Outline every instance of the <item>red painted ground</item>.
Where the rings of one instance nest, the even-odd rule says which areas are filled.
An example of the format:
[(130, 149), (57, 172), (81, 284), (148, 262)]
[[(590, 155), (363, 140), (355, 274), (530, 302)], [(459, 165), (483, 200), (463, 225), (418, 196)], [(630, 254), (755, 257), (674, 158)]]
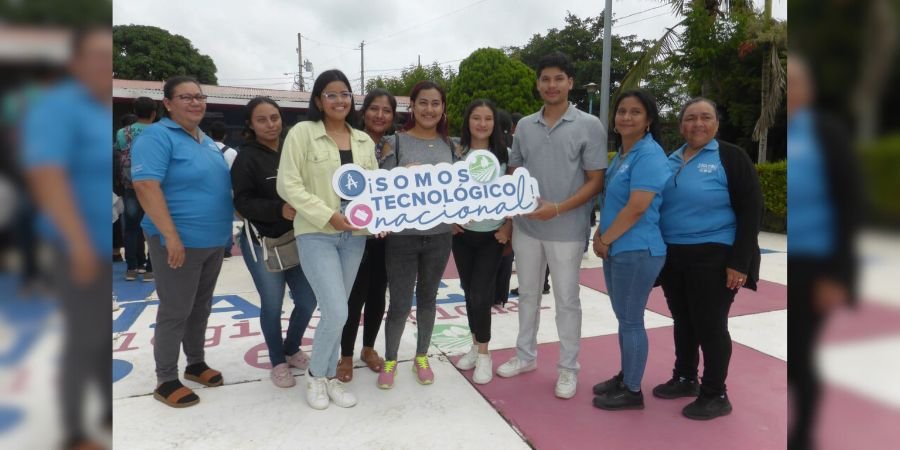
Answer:
[(898, 433), (897, 428), (900, 423), (900, 410), (875, 402), (834, 386), (827, 386), (823, 397), (820, 420), (818, 426), (818, 442), (822, 450), (867, 449), (896, 449), (900, 445), (897, 441)]
[[(739, 316), (786, 309), (787, 289), (785, 285), (760, 280), (758, 284), (758, 290), (741, 289), (737, 295), (730, 311), (729, 317)], [(595, 268), (591, 269), (581, 269), (580, 284), (605, 293), (607, 292), (603, 274), (602, 268)], [(652, 290), (648, 302), (647, 309), (667, 317), (671, 317), (662, 289), (657, 287)]]
[[(507, 380), (496, 376), (488, 385), (474, 385), (503, 416), (518, 428), (535, 448), (542, 450), (565, 449), (680, 449), (701, 450), (712, 449), (751, 450), (784, 448), (787, 434), (786, 417), (786, 363), (739, 344), (734, 343), (729, 382), (729, 395), (735, 410), (731, 415), (708, 422), (698, 422), (683, 418), (680, 411), (691, 399), (660, 400), (651, 396), (652, 387), (670, 378), (674, 351), (670, 327), (649, 330), (651, 349), (643, 385), (646, 409), (642, 411), (607, 412), (592, 407), (591, 385), (615, 374), (619, 368), (619, 353), (616, 335), (582, 339), (578, 394), (571, 400), (556, 399), (553, 393), (557, 372), (555, 364), (558, 356), (558, 343), (539, 345), (539, 369)], [(515, 353), (513, 349), (492, 352), (495, 369)], [(471, 370), (464, 375), (471, 379)]]
[(839, 311), (832, 316), (826, 325), (821, 342), (825, 344), (834, 343), (844, 343), (851, 341), (900, 335), (900, 308), (891, 307), (875, 303), (862, 301), (858, 306), (853, 309)]

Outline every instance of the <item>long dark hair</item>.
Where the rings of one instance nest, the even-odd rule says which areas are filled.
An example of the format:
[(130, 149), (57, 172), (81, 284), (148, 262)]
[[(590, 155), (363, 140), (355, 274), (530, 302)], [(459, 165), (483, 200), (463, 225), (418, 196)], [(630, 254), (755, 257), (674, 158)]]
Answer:
[(390, 127), (385, 131), (384, 135), (390, 135), (394, 133), (394, 125), (397, 114), (397, 102), (395, 96), (388, 91), (382, 88), (374, 88), (366, 96), (362, 104), (358, 120), (358, 129), (365, 131), (365, 113), (371, 105), (374, 100), (382, 96), (387, 97), (393, 113)]
[[(624, 92), (618, 97), (612, 110), (614, 117), (622, 100), (631, 97), (635, 98), (644, 106), (649, 122), (649, 132), (655, 141), (659, 144), (661, 137), (661, 128), (659, 118), (659, 113), (655, 97), (647, 91), (642, 89), (636, 89)], [(620, 148), (622, 144), (622, 140), (621, 135), (614, 130), (616, 150)]]
[(264, 96), (257, 96), (250, 101), (244, 108), (244, 127), (242, 131), (242, 135), (246, 142), (256, 141), (256, 135), (254, 130), (250, 126), (252, 119), (252, 115), (256, 107), (262, 104), (268, 104), (274, 106), (282, 120), (282, 130), (280, 134), (282, 138), (285, 136), (286, 130), (283, 120), (283, 115), (280, 106), (271, 98)]
[(495, 105), (491, 100), (485, 99), (476, 99), (469, 104), (464, 114), (460, 143), (464, 151), (468, 151), (471, 146), (472, 136), (469, 124), (470, 117), (475, 108), (483, 106), (488, 107), (494, 116), (493, 127), (489, 140), (489, 149), (497, 158), (501, 164), (508, 163), (508, 154), (505, 136), (501, 128), (500, 122), (497, 109)]
[[(332, 69), (321, 73), (316, 79), (313, 88), (309, 102), (309, 107), (307, 113), (307, 119), (313, 121), (320, 121), (324, 119), (324, 115), (314, 100), (318, 99), (322, 101), (321, 96), (326, 86), (330, 83), (336, 81), (343, 82), (346, 86), (348, 91), (352, 94), (352, 88), (349, 81), (344, 73), (336, 69)], [(354, 105), (354, 99), (351, 97), (349, 112), (345, 120), (350, 124), (357, 123), (357, 114)]]
[(440, 120), (437, 125), (437, 131), (444, 141), (453, 148), (452, 144), (450, 141), (448, 132), (449, 126), (449, 122), (446, 113), (447, 104), (445, 90), (433, 81), (425, 80), (417, 83), (412, 89), (410, 95), (410, 113), (403, 129), (407, 131), (415, 127), (416, 123), (415, 117), (413, 109), (418, 96), (422, 90), (434, 89), (439, 92), (444, 108), (444, 112)]

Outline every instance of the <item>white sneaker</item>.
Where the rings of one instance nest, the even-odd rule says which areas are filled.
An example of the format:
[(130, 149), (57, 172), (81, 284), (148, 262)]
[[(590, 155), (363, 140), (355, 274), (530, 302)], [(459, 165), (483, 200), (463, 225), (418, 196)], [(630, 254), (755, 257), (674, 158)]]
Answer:
[(473, 382), (477, 384), (487, 384), (492, 380), (493, 374), (492, 360), (490, 354), (477, 354), (475, 365), (475, 370), (473, 374)]
[(270, 374), (271, 381), (278, 387), (285, 388), (293, 387), (295, 384), (295, 380), (291, 372), (290, 367), (287, 363), (281, 363), (272, 368)]
[(476, 358), (478, 354), (478, 350), (477, 346), (473, 344), (469, 352), (464, 355), (461, 359), (456, 362), (456, 367), (461, 370), (468, 370), (473, 369), (476, 365)]
[(327, 384), (327, 379), (324, 377), (314, 377), (308, 374), (307, 375), (307, 381), (306, 398), (308, 403), (313, 409), (322, 410), (326, 409), (329, 405), (329, 400)]
[(112, 311), (114, 312), (119, 310), (120, 309), (120, 305), (119, 304), (116, 300), (112, 300)]
[(563, 369), (559, 369), (559, 376), (555, 388), (555, 395), (560, 398), (567, 399), (574, 397), (577, 387), (577, 375), (574, 371)]
[(355, 395), (345, 390), (343, 382), (335, 378), (327, 381), (327, 393), (331, 400), (338, 406), (344, 408), (348, 408), (357, 405), (357, 399)]
[(515, 376), (527, 372), (532, 371), (537, 369), (537, 364), (536, 360), (527, 362), (519, 360), (517, 357), (513, 357), (498, 368), (496, 372), (499, 376), (506, 378)]

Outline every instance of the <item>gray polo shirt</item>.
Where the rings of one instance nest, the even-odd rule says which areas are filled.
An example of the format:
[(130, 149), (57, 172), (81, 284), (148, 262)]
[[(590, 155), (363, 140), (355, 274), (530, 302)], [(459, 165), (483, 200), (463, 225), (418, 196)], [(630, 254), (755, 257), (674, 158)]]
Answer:
[[(601, 121), (596, 117), (578, 110), (574, 104), (570, 104), (565, 114), (551, 129), (543, 119), (543, 109), (520, 120), (517, 126), (512, 149), (509, 155), (510, 168), (525, 167), (537, 181), (542, 199), (551, 202), (561, 202), (570, 197), (586, 182), (584, 171), (605, 169), (607, 165), (607, 133)], [(583, 241), (589, 236), (589, 213), (593, 203), (589, 201), (548, 221), (532, 220), (519, 215), (514, 218), (514, 226), (535, 239), (550, 241)]]

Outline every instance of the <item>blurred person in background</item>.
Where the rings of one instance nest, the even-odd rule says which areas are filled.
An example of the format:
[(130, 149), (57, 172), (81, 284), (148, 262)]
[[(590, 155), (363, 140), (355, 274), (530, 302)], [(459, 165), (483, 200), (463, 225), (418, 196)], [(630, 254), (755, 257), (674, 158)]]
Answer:
[(22, 127), (23, 160), (25, 173), (35, 201), (42, 214), (38, 227), (41, 234), (54, 245), (61, 263), (53, 268), (52, 274), (64, 319), (65, 332), (60, 379), (65, 448), (98, 448), (96, 437), (88, 436), (84, 422), (84, 392), (89, 380), (95, 382), (103, 399), (103, 430), (111, 434), (112, 420), (112, 372), (110, 350), (111, 323), (108, 318), (111, 272), (108, 253), (113, 243), (109, 232), (110, 206), (108, 199), (110, 194), (111, 140), (109, 131), (112, 120), (111, 98), (112, 34), (108, 26), (79, 30), (73, 35), (69, 68), (72, 76), (46, 92), (27, 114)]
[(791, 415), (788, 448), (794, 450), (815, 448), (813, 430), (822, 387), (814, 362), (817, 339), (829, 315), (838, 308), (854, 302), (857, 277), (857, 261), (854, 248), (860, 217), (861, 192), (854, 151), (847, 127), (814, 110), (814, 86), (809, 67), (801, 57), (794, 54), (789, 56), (787, 72), (788, 152), (788, 282), (788, 380), (791, 396)]
[(118, 179), (122, 189), (121, 197), (124, 204), (124, 213), (122, 218), (124, 225), (125, 260), (127, 265), (125, 275), (125, 281), (135, 281), (139, 274), (143, 274), (143, 281), (153, 281), (152, 263), (147, 255), (143, 233), (140, 224), (145, 214), (138, 200), (131, 178), (131, 151), (133, 143), (143, 131), (155, 121), (157, 106), (155, 101), (147, 97), (139, 97), (133, 102), (134, 120), (131, 124), (127, 124), (117, 131), (114, 143), (114, 147), (118, 170), (114, 174)]
[[(763, 209), (763, 199), (756, 167), (741, 147), (716, 139), (720, 123), (715, 103), (700, 96), (687, 102), (679, 113), (680, 132), (687, 142), (669, 156), (669, 166), (673, 173), (663, 192), (660, 226), (667, 249), (666, 261), (659, 278), (674, 322), (675, 359), (672, 379), (653, 388), (654, 397), (665, 399), (692, 397), (696, 399), (681, 410), (684, 416), (694, 420), (709, 420), (732, 413), (732, 405), (727, 395), (726, 380), (732, 354), (732, 342), (728, 327), (729, 310), (740, 287), (756, 290), (761, 257), (758, 241)], [(697, 380), (701, 349), (703, 357), (703, 372), (699, 384)]]
[(206, 97), (195, 78), (176, 75), (165, 82), (163, 103), (169, 116), (145, 129), (132, 148), (132, 180), (139, 200), (146, 214), (141, 224), (149, 244), (151, 258), (155, 261), (156, 283), (159, 302), (154, 333), (154, 352), (157, 380), (154, 398), (169, 406), (177, 408), (191, 406), (199, 402), (199, 397), (178, 379), (178, 362), (182, 345), (187, 361), (184, 378), (209, 387), (222, 386), (224, 381), (221, 372), (210, 368), (205, 361), (205, 336), (214, 290), (222, 266), (225, 245), (232, 239), (232, 185), (228, 165), (215, 143), (198, 127), (206, 112)]

